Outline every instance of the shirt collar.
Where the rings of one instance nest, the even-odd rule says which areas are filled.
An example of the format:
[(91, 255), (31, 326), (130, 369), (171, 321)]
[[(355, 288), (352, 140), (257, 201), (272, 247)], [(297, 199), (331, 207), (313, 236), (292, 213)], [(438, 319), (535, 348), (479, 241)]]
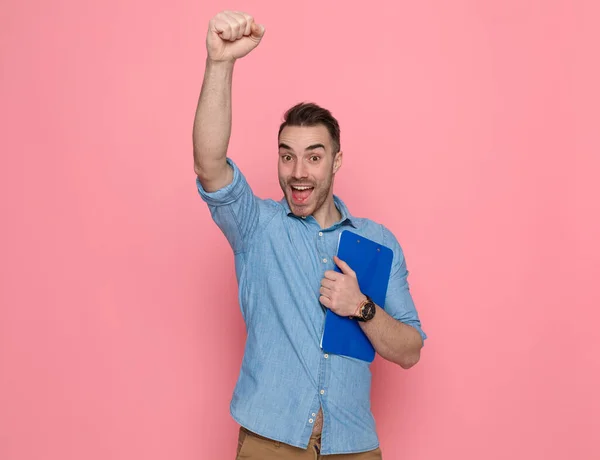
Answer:
[[(339, 225), (349, 225), (356, 228), (355, 221), (354, 223), (355, 218), (351, 215), (347, 207), (343, 201), (337, 196), (333, 195), (334, 202), (337, 208), (341, 215), (341, 219), (337, 222), (332, 225), (332, 227)], [(284, 208), (288, 216), (294, 217), (298, 218), (291, 212), (288, 202), (284, 196), (280, 201), (280, 203)]]

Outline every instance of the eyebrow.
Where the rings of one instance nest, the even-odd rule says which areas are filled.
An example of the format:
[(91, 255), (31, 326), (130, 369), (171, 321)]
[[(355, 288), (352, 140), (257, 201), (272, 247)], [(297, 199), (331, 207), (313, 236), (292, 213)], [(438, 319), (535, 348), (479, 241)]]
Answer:
[[(319, 143), (318, 144), (314, 144), (309, 146), (305, 149), (305, 151), (309, 151), (314, 150), (321, 148), (324, 150), (325, 150), (325, 146), (323, 144)], [(292, 151), (292, 150), (287, 144), (283, 143), (279, 143), (279, 148), (281, 148)]]

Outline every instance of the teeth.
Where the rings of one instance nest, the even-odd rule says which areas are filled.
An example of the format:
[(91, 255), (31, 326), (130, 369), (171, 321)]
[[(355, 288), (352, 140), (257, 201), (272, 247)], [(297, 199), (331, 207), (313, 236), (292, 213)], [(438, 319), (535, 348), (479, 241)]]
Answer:
[(307, 190), (313, 187), (305, 186), (292, 186), (292, 188), (293, 188), (300, 191)]

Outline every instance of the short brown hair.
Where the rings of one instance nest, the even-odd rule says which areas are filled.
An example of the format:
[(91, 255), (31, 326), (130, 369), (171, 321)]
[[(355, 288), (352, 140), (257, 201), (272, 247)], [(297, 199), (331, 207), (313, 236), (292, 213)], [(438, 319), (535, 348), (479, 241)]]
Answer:
[(328, 130), (332, 140), (333, 152), (334, 154), (340, 151), (340, 130), (338, 122), (332, 115), (330, 111), (319, 106), (313, 103), (305, 103), (304, 102), (295, 105), (286, 111), (284, 116), (284, 120), (279, 129), (278, 137), (286, 126), (311, 126), (324, 125)]

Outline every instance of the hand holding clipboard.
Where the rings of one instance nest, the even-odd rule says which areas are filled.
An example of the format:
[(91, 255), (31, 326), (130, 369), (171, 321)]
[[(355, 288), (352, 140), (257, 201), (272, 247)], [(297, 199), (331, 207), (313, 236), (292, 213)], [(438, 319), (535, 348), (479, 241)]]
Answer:
[[(384, 308), (388, 284), (390, 276), (393, 258), (393, 251), (389, 248), (348, 230), (344, 230), (340, 235), (337, 255), (342, 261), (346, 262), (355, 273), (361, 292), (371, 298), (375, 304)], [(324, 330), (321, 343), (322, 350), (328, 353), (347, 356), (369, 362), (373, 361), (375, 357), (375, 350), (367, 337), (356, 320), (346, 317), (342, 317), (327, 309), (326, 313)], [(335, 270), (341, 273), (340, 269), (336, 266)]]

